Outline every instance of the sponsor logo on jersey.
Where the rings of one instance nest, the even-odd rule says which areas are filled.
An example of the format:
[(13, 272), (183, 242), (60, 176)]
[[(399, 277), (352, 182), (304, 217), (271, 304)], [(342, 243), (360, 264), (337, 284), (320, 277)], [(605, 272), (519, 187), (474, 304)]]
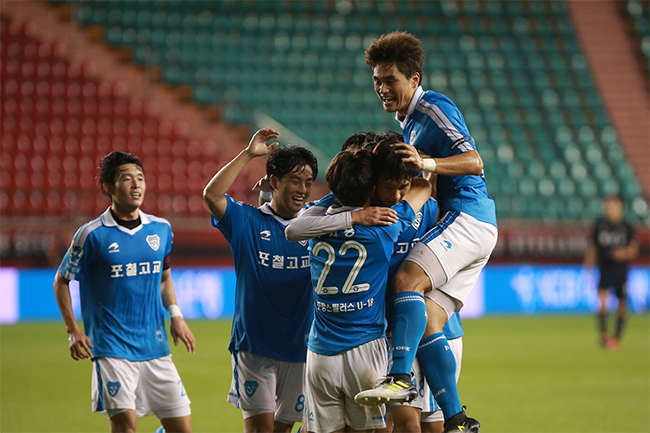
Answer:
[(81, 246), (74, 246), (71, 248), (70, 255), (70, 263), (73, 265), (78, 265), (83, 255), (83, 250)]
[(401, 350), (405, 351), (410, 352), (410, 347), (406, 346), (398, 346), (393, 349), (395, 350)]
[(120, 382), (108, 382), (107, 385), (107, 389), (111, 397), (115, 397), (119, 391), (121, 387), (121, 386)]
[(441, 242), (440, 243), (440, 244), (443, 248), (446, 251), (450, 250), (452, 246), (451, 242), (450, 242), (446, 240)]
[(260, 239), (266, 241), (270, 241), (271, 239), (271, 233), (269, 230), (265, 230), (261, 232), (260, 233)]
[(159, 251), (158, 250), (160, 246), (160, 239), (158, 235), (154, 234), (155, 235), (150, 235), (146, 237), (146, 241), (151, 248), (155, 251)]
[(351, 237), (355, 235), (355, 231), (354, 228), (350, 228), (350, 229), (345, 230), (343, 234), (344, 234), (345, 237)]
[(113, 243), (109, 245), (108, 250), (109, 253), (116, 253), (120, 251), (119, 249), (119, 245), (117, 242), (113, 242)]
[(418, 230), (421, 224), (423, 217), (423, 216), (422, 212), (418, 212), (412, 224), (412, 227), (417, 230)]
[(411, 130), (409, 141), (411, 144), (415, 141), (417, 136), (417, 133), (414, 129), (412, 132)]
[(308, 242), (308, 240), (303, 240), (299, 241), (299, 244), (304, 247), (305, 246), (307, 246)]
[(454, 150), (464, 143), (469, 142), (472, 140), (471, 136), (467, 135), (468, 136), (463, 136), (463, 137), (454, 141), (451, 147), (451, 150)]
[(252, 397), (255, 393), (259, 385), (257, 381), (245, 381), (244, 386), (245, 391), (247, 396)]
[(161, 330), (157, 330), (156, 333), (156, 340), (159, 342), (164, 342), (164, 335), (162, 331)]

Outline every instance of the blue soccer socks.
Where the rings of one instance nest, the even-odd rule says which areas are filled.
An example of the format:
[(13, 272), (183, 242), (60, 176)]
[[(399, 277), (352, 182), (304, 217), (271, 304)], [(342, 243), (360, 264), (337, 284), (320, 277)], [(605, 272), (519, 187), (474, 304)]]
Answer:
[(443, 411), (445, 420), (462, 411), (461, 403), (460, 403), (456, 379), (456, 361), (454, 355), (444, 334), (441, 332), (426, 337), (422, 340), (418, 349), (418, 354), (423, 373), (431, 389), (438, 404)]
[(392, 337), (392, 353), (393, 363), (391, 369), (390, 374), (406, 374), (410, 376), (413, 362), (417, 353), (417, 348), (426, 328), (427, 318), (425, 299), (424, 296), (417, 292), (402, 292), (396, 294), (394, 303), (395, 305), (395, 314), (393, 322)]

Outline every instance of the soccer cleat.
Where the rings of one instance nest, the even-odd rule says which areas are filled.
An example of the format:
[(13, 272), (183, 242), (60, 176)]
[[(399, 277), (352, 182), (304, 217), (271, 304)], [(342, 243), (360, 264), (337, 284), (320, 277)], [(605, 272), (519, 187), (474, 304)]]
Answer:
[(384, 403), (391, 402), (409, 402), (415, 399), (418, 394), (417, 390), (412, 383), (401, 380), (395, 380), (392, 376), (388, 376), (378, 381), (375, 388), (358, 393), (355, 397), (355, 402), (361, 405), (372, 406), (378, 406)]
[(461, 412), (453, 416), (444, 423), (444, 433), (480, 433), (480, 423), (475, 419), (467, 417), (464, 410), (465, 406)]

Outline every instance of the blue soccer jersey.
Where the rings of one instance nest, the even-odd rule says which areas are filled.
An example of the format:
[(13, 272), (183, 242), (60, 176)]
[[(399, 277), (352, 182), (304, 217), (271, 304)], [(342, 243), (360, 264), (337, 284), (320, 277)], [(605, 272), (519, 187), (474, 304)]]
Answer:
[[(385, 289), (392, 252), (399, 235), (411, 225), (415, 217), (414, 211), (406, 201), (392, 207), (397, 211), (400, 221), (385, 227), (367, 227), (356, 225), (348, 230), (336, 232), (310, 240), (312, 266), (311, 271), (316, 303), (316, 313), (309, 337), (309, 349), (316, 353), (329, 356), (337, 354), (384, 336), (386, 327), (385, 312)], [(340, 208), (341, 212), (351, 208)]]
[(94, 347), (92, 351), (95, 358), (104, 357), (113, 357), (136, 361), (143, 361), (170, 355), (161, 296), (161, 282), (164, 258), (171, 252), (172, 240), (171, 226), (166, 220), (140, 212), (141, 225), (131, 230), (118, 225), (109, 209), (104, 214), (81, 227), (74, 236), (71, 246), (64, 257), (58, 271), (67, 280), (79, 280), (82, 313), (84, 329)]
[[(417, 214), (412, 224), (407, 227), (399, 236), (397, 241), (391, 258), (388, 276), (388, 281), (386, 293), (386, 313), (389, 323), (394, 313), (394, 290), (392, 283), (395, 274), (410, 250), (417, 242), (420, 238), (435, 226), (438, 210), (438, 203), (433, 199), (429, 199)], [(443, 331), (448, 340), (461, 337), (464, 333), (461, 323), (459, 313), (454, 312), (443, 328)]]
[[(416, 91), (410, 104), (406, 117), (402, 120), (397, 116), (407, 144), (411, 144), (419, 150), (434, 158), (444, 158), (461, 154), (467, 151), (476, 150), (474, 140), (470, 135), (462, 115), (454, 103), (444, 95), (433, 91), (424, 92), (420, 86)], [(472, 175), (452, 176), (437, 176), (437, 192), (441, 210), (443, 214), (449, 211), (459, 211), (470, 215), (480, 221), (497, 225), (494, 201), (488, 195), (484, 173), (479, 176)]]
[(306, 362), (306, 342), (313, 316), (313, 302), (310, 272), (310, 258), (306, 241), (290, 242), (286, 240), (284, 230), (289, 221), (274, 215), (268, 203), (258, 208), (226, 196), (228, 201), (226, 213), (221, 220), (212, 219), (212, 224), (220, 230), (230, 244), (234, 260), (237, 281), (232, 333), (229, 350), (251, 352), (284, 362)]

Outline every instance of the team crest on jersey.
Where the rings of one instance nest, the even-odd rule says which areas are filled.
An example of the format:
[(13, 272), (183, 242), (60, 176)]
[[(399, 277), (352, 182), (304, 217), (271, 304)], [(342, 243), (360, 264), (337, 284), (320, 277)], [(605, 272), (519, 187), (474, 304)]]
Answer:
[(412, 132), (411, 130), (409, 141), (411, 144), (415, 141), (417, 136), (417, 133), (414, 129)]
[(150, 235), (146, 237), (146, 241), (151, 248), (155, 251), (159, 251), (158, 250), (160, 246), (160, 239), (158, 235), (154, 234), (155, 235)]
[(247, 396), (252, 397), (255, 393), (258, 387), (258, 382), (256, 381), (245, 381), (244, 386), (245, 391), (247, 395)]
[(70, 251), (70, 263), (74, 265), (78, 265), (83, 255), (83, 250), (81, 246), (73, 246)]
[(116, 253), (120, 251), (119, 249), (119, 245), (117, 242), (113, 242), (113, 243), (109, 245), (108, 250), (109, 253)]
[(271, 233), (269, 230), (265, 230), (260, 232), (260, 238), (261, 240), (270, 241), (271, 239)]
[(115, 397), (119, 391), (121, 387), (121, 386), (120, 382), (109, 382), (107, 383), (107, 387), (110, 397)]

